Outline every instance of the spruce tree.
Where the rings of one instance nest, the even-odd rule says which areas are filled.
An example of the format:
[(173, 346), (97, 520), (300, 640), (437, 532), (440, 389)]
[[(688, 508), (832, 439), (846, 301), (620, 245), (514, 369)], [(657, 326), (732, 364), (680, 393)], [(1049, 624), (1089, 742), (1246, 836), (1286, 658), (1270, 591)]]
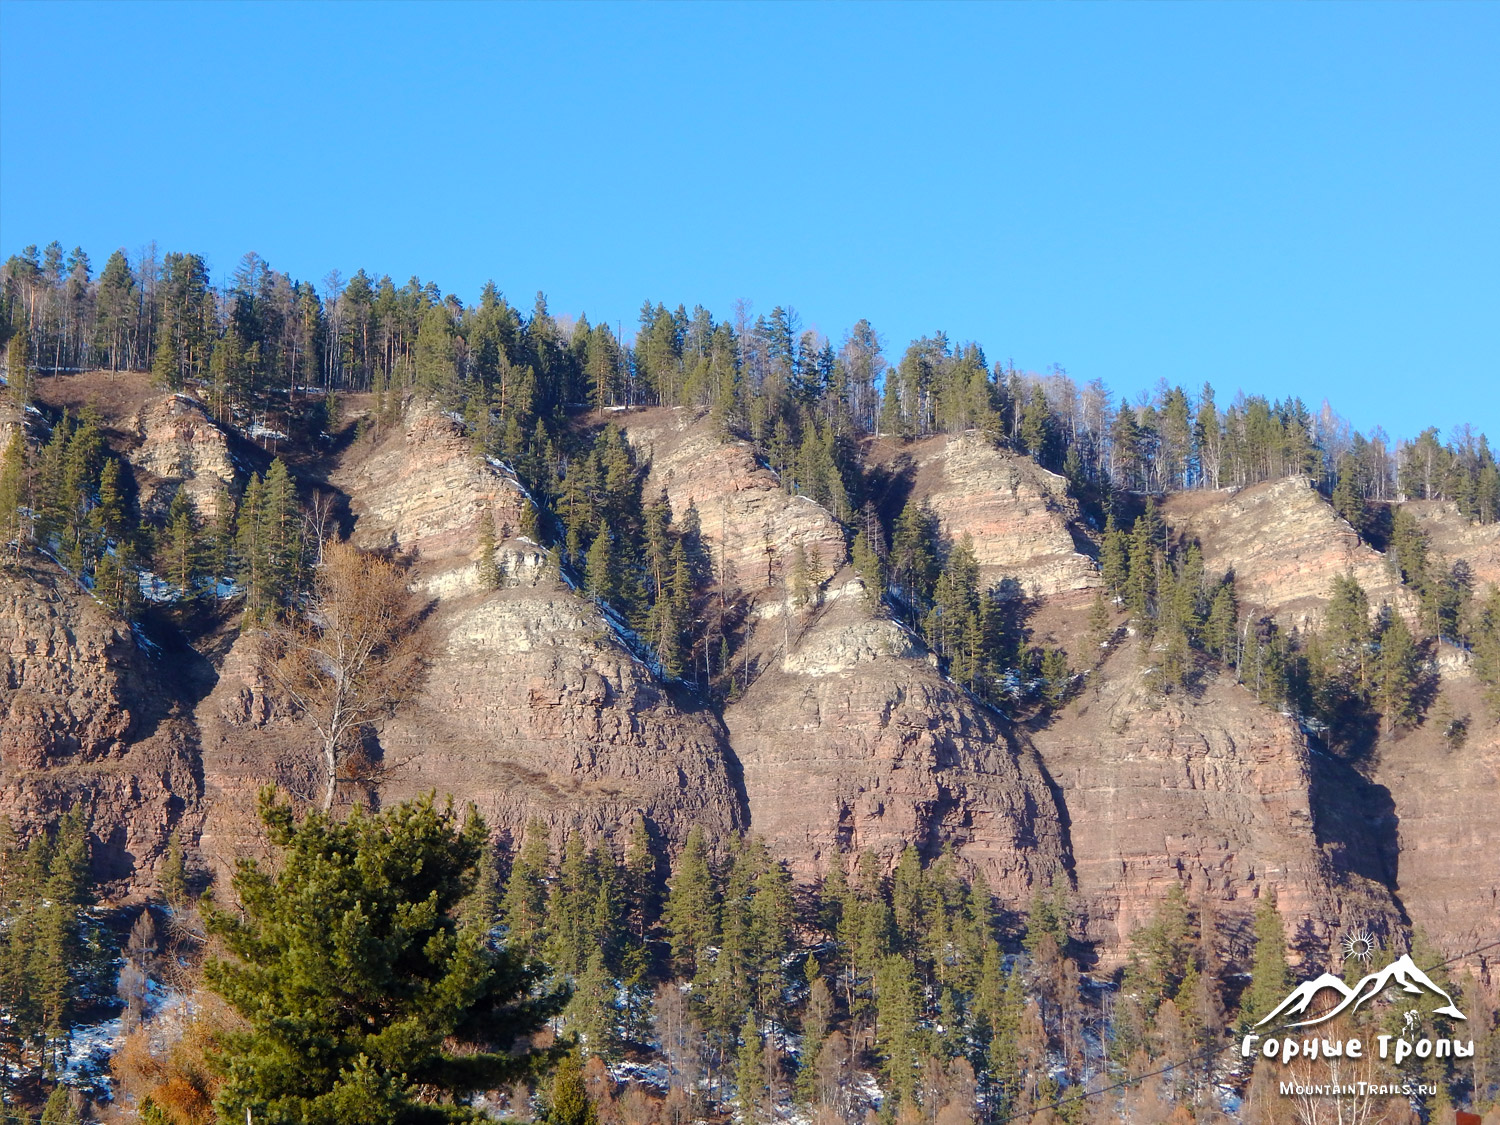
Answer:
[(13, 562), (18, 562), (27, 537), (24, 518), (25, 498), (26, 447), (21, 426), (16, 426), (0, 460), (0, 552), (9, 553)]
[(1422, 676), (1421, 655), (1403, 617), (1397, 612), (1387, 609), (1378, 639), (1379, 661), (1377, 696), (1388, 736), (1397, 729), (1413, 727), (1421, 715), (1418, 694)]
[(589, 1098), (583, 1077), (581, 1058), (578, 1052), (572, 1052), (563, 1057), (557, 1065), (552, 1085), (549, 1109), (545, 1119), (546, 1125), (598, 1125), (597, 1111)]
[(476, 813), (461, 827), (451, 809), (439, 810), (429, 796), (373, 816), (357, 811), (343, 824), (312, 812), (301, 822), (268, 791), (262, 795), (261, 817), (280, 858), (274, 874), (252, 861), (243, 862), (234, 880), (242, 914), (209, 913), (209, 930), (222, 939), (229, 957), (208, 960), (204, 981), (245, 1019), (245, 1027), (225, 1034), (217, 1108), (225, 1118), (271, 1121), (416, 1120), (470, 1122), (467, 1094), (516, 1080), (548, 1057), (546, 1053), (511, 1050), (561, 1009), (565, 993), (541, 990), (542, 969), (523, 965), (482, 927), (459, 925), (457, 909), (471, 890), (487, 831)]
[(32, 381), (30, 359), (29, 327), (24, 317), (9, 340), (7, 351), (7, 374), (8, 392), (12, 401), (23, 409), (29, 405), (32, 392)]
[(1241, 1023), (1248, 1027), (1266, 1016), (1285, 998), (1291, 980), (1287, 960), (1287, 948), (1285, 935), (1274, 893), (1264, 893), (1258, 901), (1254, 916), (1253, 931), (1255, 940), (1252, 954), (1251, 981), (1241, 999)]

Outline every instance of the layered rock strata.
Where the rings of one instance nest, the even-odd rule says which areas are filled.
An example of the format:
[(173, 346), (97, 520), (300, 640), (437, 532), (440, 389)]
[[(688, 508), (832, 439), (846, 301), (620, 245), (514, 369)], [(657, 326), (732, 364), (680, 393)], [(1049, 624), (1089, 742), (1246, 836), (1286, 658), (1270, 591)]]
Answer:
[(72, 808), (83, 808), (93, 826), (95, 875), (106, 880), (142, 875), (162, 852), (185, 804), (196, 799), (197, 787), (188, 734), (171, 710), (169, 689), (162, 683), (158, 658), (142, 650), (128, 627), (107, 614), (68, 574), (45, 559), (29, 558), (0, 570), (0, 812), (24, 838)]
[(896, 623), (871, 616), (860, 581), (847, 569), (835, 577), (821, 608), (773, 614), (761, 627), (763, 635), (787, 638), (781, 650), (772, 648), (743, 696), (725, 709), (725, 721), (744, 772), (751, 827), (805, 879), (823, 873), (845, 853), (872, 850), (890, 863), (908, 843), (930, 857), (949, 844), (1014, 908), (1065, 866), (1058, 810), (1035, 755), (1012, 740), (1005, 722), (932, 668), (921, 649)]
[(1334, 579), (1349, 573), (1362, 585), (1374, 609), (1387, 602), (1405, 614), (1414, 613), (1414, 604), (1379, 552), (1361, 541), (1357, 533), (1337, 514), (1306, 477), (1297, 476), (1255, 485), (1237, 492), (1193, 492), (1173, 494), (1164, 505), (1164, 516), (1175, 533), (1196, 539), (1202, 545), (1205, 567), (1213, 574), (1233, 571), (1239, 603), (1247, 611), (1273, 616), (1285, 624), (1305, 627), (1319, 623)]
[(128, 454), (136, 473), (142, 507), (162, 513), (179, 487), (187, 493), (201, 518), (212, 519), (218, 517), (221, 496), (236, 489), (244, 476), (232, 453), (230, 437), (208, 413), (201, 401), (184, 394), (169, 394), (150, 400), (140, 408), (134, 423), (138, 444)]
[(712, 546), (716, 565), (727, 571), (730, 584), (751, 591), (775, 584), (785, 575), (798, 546), (825, 575), (838, 569), (848, 558), (842, 527), (830, 513), (808, 498), (786, 493), (775, 473), (760, 463), (750, 443), (726, 439), (716, 432), (704, 411), (687, 408), (662, 408), (625, 416), (623, 429), (638, 458), (651, 466), (645, 488), (648, 499), (665, 491), (677, 521), (695, 511), (702, 537)]
[(1127, 650), (1112, 657), (1103, 676), (1048, 727), (1033, 734), (1034, 746), (1063, 797), (1084, 933), (1112, 957), (1122, 951), (1131, 932), (1146, 923), (1169, 887), (1181, 881), (1190, 899), (1211, 901), (1229, 923), (1242, 928), (1256, 898), (1274, 890), (1282, 915), (1312, 930), (1295, 934), (1295, 943), (1313, 950), (1347, 924), (1362, 924), (1387, 934), (1400, 923), (1400, 910), (1380, 882), (1349, 871), (1337, 853), (1337, 841), (1324, 841), (1313, 802), (1314, 769), (1307, 743), (1294, 721), (1260, 706), (1244, 689), (1224, 680), (1209, 681), (1200, 695), (1155, 696), (1144, 685)]
[(1090, 590), (1101, 583), (1097, 567), (1087, 552), (1092, 546), (1079, 518), (1076, 502), (1067, 495), (1065, 479), (1039, 467), (1030, 458), (999, 448), (977, 430), (957, 435), (933, 437), (910, 443), (874, 443), (869, 450), (873, 461), (891, 480), (890, 490), (908, 503), (926, 501), (938, 518), (944, 536), (952, 542), (970, 535), (985, 585), (1011, 580), (1019, 592), (1032, 597), (1048, 597)]

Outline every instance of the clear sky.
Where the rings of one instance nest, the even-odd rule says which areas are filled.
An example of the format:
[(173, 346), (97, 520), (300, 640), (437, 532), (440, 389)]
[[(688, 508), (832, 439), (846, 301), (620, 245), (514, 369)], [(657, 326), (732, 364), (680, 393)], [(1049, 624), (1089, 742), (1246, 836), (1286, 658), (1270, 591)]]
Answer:
[(220, 277), (250, 248), (296, 278), (320, 279), (332, 268), (421, 277), (472, 301), (487, 277), (523, 307), (542, 288), (555, 311), (632, 324), (643, 299), (704, 305), (723, 317), (741, 296), (763, 311), (787, 303), (837, 342), (857, 318), (868, 317), (897, 356), (910, 338), (939, 329), (1034, 371), (1054, 364), (1132, 397), (1161, 378), (1193, 388), (1211, 380), (1222, 405), (1238, 390), (1329, 401), (1361, 430), (1381, 423), (1395, 436), (1470, 421), (1500, 439), (1500, 4), (753, 5), (42, 4), (0, 3), (0, 255), (52, 239), (86, 248), (98, 268), (114, 247), (198, 250)]

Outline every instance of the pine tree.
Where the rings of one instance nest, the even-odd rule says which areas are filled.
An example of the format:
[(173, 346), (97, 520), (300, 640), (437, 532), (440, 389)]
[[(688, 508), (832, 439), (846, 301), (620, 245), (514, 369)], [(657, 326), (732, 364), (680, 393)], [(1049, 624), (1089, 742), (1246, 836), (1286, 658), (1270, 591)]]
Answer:
[(885, 588), (884, 562), (871, 546), (866, 534), (862, 531), (855, 534), (852, 550), (852, 562), (865, 588), (865, 596), (868, 604), (873, 608), (878, 607), (883, 599)]
[(1063, 705), (1072, 689), (1072, 672), (1069, 666), (1067, 653), (1063, 649), (1055, 647), (1049, 647), (1044, 650), (1041, 668), (1041, 676), (1044, 684), (1043, 695), (1047, 707), (1055, 709)]
[(18, 425), (14, 429), (0, 461), (0, 551), (10, 551), (13, 562), (18, 563), (27, 538), (27, 529), (25, 523), (25, 484), (27, 449), (24, 439), (22, 427)]
[(477, 567), (479, 584), (482, 589), (491, 590), (499, 588), (501, 577), (496, 558), (496, 546), (493, 516), (487, 503), (480, 513), (478, 550), (479, 556)]
[(1095, 660), (1099, 659), (1098, 651), (1105, 647), (1115, 632), (1113, 615), (1107, 602), (1102, 587), (1097, 587), (1088, 614), (1089, 640), (1096, 653)]
[(1270, 1013), (1285, 997), (1291, 980), (1287, 962), (1287, 949), (1284, 930), (1274, 894), (1266, 893), (1259, 898), (1254, 915), (1254, 941), (1250, 983), (1241, 999), (1241, 1024), (1250, 1026)]
[(547, 828), (541, 821), (532, 820), (526, 827), (521, 848), (513, 864), (502, 907), (509, 946), (528, 956), (536, 956), (548, 939), (549, 921), (547, 879), (550, 857)]
[(195, 507), (185, 489), (179, 488), (174, 496), (168, 512), (166, 534), (163, 542), (164, 552), (160, 563), (168, 579), (185, 599), (191, 600), (196, 594), (196, 588), (202, 573), (201, 556)]
[(601, 520), (587, 554), (585, 570), (585, 588), (590, 595), (603, 603), (608, 604), (614, 600), (618, 591), (618, 579), (614, 549), (614, 536), (607, 523)]
[(1112, 512), (1107, 518), (1100, 558), (1101, 574), (1107, 590), (1117, 598), (1124, 598), (1128, 592), (1128, 582), (1130, 577), (1127, 535), (1116, 526)]
[(1226, 581), (1216, 590), (1211, 606), (1203, 637), (1205, 645), (1211, 653), (1226, 663), (1234, 661), (1238, 614), (1232, 582)]
[(28, 324), (23, 317), (10, 339), (7, 349), (7, 379), (9, 396), (17, 406), (24, 409), (30, 404), (32, 392), (32, 380), (30, 358), (30, 337)]
[(160, 322), (152, 368), (155, 383), (160, 387), (176, 390), (182, 387), (181, 372), (177, 346), (170, 320), (165, 317)]
[(511, 1049), (561, 1009), (565, 993), (539, 990), (543, 970), (522, 965), (479, 927), (460, 927), (457, 909), (471, 889), (487, 831), (476, 813), (461, 828), (451, 809), (438, 810), (429, 797), (370, 817), (356, 810), (342, 825), (314, 812), (300, 822), (268, 790), (261, 800), (261, 817), (281, 858), (274, 875), (253, 862), (243, 863), (233, 882), (244, 914), (209, 913), (209, 929), (224, 942), (229, 957), (209, 959), (204, 981), (246, 1020), (245, 1028), (225, 1034), (218, 1105), (227, 1116), (268, 1118), (273, 1111), (289, 1120), (339, 1120), (356, 1109), (362, 1120), (399, 1120), (420, 1115), (434, 1121), (468, 1122), (473, 1114), (462, 1102), (469, 1093), (517, 1079), (548, 1055)]
[(668, 933), (673, 963), (679, 976), (692, 979), (708, 968), (706, 953), (718, 934), (718, 905), (715, 899), (713, 880), (709, 865), (706, 838), (701, 826), (695, 826), (690, 832), (673, 873), (663, 921)]
[(739, 1031), (740, 1044), (736, 1056), (736, 1098), (745, 1123), (752, 1123), (759, 1119), (760, 1109), (768, 1093), (762, 1066), (762, 1043), (757, 1020), (753, 1011), (747, 1011)]
[(1398, 729), (1415, 726), (1421, 715), (1418, 693), (1422, 677), (1421, 657), (1410, 631), (1400, 614), (1387, 609), (1378, 639), (1379, 661), (1377, 699), (1385, 720), (1387, 735)]
[(899, 1105), (915, 1105), (917, 1083), (926, 1048), (918, 1023), (920, 1008), (919, 990), (910, 963), (902, 956), (889, 956), (882, 961), (875, 982), (877, 1005), (876, 1043), (881, 1055), (890, 1098)]

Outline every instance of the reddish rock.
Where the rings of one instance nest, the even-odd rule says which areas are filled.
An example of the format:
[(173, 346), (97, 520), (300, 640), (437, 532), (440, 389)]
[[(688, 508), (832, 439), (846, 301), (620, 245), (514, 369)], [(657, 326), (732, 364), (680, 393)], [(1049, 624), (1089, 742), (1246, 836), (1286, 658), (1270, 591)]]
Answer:
[(1307, 477), (1289, 477), (1236, 491), (1177, 493), (1164, 504), (1164, 516), (1174, 532), (1197, 539), (1202, 547), (1205, 566), (1213, 575), (1233, 571), (1238, 599), (1244, 611), (1274, 616), (1285, 624), (1303, 627), (1319, 622), (1334, 578), (1351, 573), (1367, 593), (1373, 612), (1386, 602), (1410, 617), (1415, 613), (1415, 603), (1388, 566), (1382, 554), (1366, 544), (1315, 489)]
[(970, 535), (986, 586), (1009, 578), (1029, 596), (1054, 596), (1092, 589), (1101, 583), (1094, 560), (1081, 549), (1089, 543), (1075, 501), (1067, 495), (1065, 479), (1042, 468), (1029, 458), (1000, 448), (981, 433), (973, 431), (957, 435), (932, 437), (907, 443), (885, 440), (871, 443), (868, 456), (895, 482), (892, 487), (909, 502), (927, 502), (939, 519), (943, 535), (951, 541)]
[(758, 590), (781, 581), (799, 545), (825, 575), (841, 567), (848, 557), (842, 528), (832, 515), (810, 499), (785, 492), (776, 474), (760, 463), (750, 443), (726, 438), (719, 434), (703, 410), (662, 408), (624, 416), (622, 427), (638, 458), (651, 466), (644, 494), (649, 499), (665, 491), (677, 521), (695, 510), (702, 535), (713, 548), (715, 564), (727, 567), (729, 583), (745, 590)]

